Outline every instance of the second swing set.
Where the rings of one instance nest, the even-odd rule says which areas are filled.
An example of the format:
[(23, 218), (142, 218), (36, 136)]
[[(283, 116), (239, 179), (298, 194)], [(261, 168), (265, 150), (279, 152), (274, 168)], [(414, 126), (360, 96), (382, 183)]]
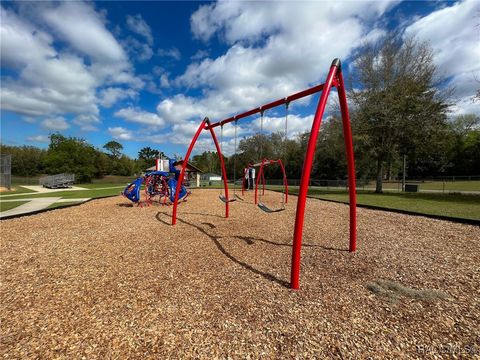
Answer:
[[(260, 167), (255, 182), (255, 204), (263, 211), (267, 213), (273, 213), (283, 211), (288, 201), (288, 183), (284, 165), (281, 159), (271, 160), (263, 157), (263, 138), (261, 138), (260, 147), (260, 162), (253, 164), (248, 164), (244, 169), (242, 181), (242, 196), (245, 196), (245, 190), (250, 188), (248, 177), (256, 167)], [(265, 178), (265, 167), (279, 165), (282, 175), (282, 192), (281, 205), (276, 207), (269, 206), (262, 200), (265, 194), (266, 181)], [(234, 146), (233, 189), (234, 197), (230, 198), (221, 192), (219, 198), (222, 202), (227, 203), (244, 199), (236, 194), (236, 181), (237, 153), (237, 121), (235, 118), (234, 125)], [(286, 154), (288, 119), (288, 108), (289, 102), (285, 102), (285, 141), (284, 145), (285, 149), (284, 154)], [(263, 135), (264, 111), (260, 110), (260, 134)], [(223, 125), (222, 123), (220, 133), (220, 148), (223, 155)], [(262, 188), (260, 194), (258, 189), (261, 181)]]

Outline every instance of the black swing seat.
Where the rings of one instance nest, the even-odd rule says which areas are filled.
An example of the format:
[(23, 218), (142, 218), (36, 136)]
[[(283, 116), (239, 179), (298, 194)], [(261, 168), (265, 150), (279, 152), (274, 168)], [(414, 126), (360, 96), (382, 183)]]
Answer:
[(271, 213), (280, 212), (285, 210), (285, 207), (276, 209), (271, 209), (264, 204), (262, 203), (258, 203), (258, 207), (263, 211), (267, 213)]
[(219, 198), (222, 202), (227, 203), (236, 201), (236, 199), (235, 198), (229, 199), (228, 200), (225, 196), (221, 195), (220, 194)]

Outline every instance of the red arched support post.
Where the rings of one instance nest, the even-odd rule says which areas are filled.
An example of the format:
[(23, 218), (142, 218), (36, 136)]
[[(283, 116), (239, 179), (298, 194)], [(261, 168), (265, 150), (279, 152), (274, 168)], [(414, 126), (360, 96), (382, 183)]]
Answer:
[[(227, 175), (222, 152), (215, 134), (214, 128), (210, 127), (209, 129), (215, 145), (220, 161), (222, 174), (224, 185), (224, 190), (225, 196), (227, 200), (225, 203), (225, 217), (228, 218), (229, 216), (229, 203), (228, 182)], [(207, 117), (207, 125), (211, 124), (210, 123)]]
[(248, 168), (245, 168), (244, 171), (242, 182), (242, 196), (244, 196), (245, 186), (245, 184)]
[(186, 167), (188, 163), (189, 158), (196, 142), (198, 138), (208, 122), (208, 118), (204, 118), (197, 130), (190, 144), (184, 159), (183, 160), (182, 168), (179, 176), (176, 188), (173, 206), (172, 217), (172, 225), (176, 224), (177, 209), (178, 205), (178, 200), (180, 189), (184, 179)]
[[(190, 144), (184, 159), (183, 162), (182, 167), (177, 184), (182, 184), (185, 174), (186, 167), (190, 156), (195, 144), (199, 137), (201, 133), (210, 123), (209, 119), (206, 117), (202, 122), (196, 132)], [(210, 133), (212, 137), (215, 144), (220, 161), (222, 170), (222, 174), (224, 181), (225, 196), (229, 200), (227, 178), (226, 171), (224, 163), (223, 155), (221, 152), (220, 147), (213, 128), (209, 126)], [(176, 224), (178, 202), (178, 198), (180, 189), (180, 186), (177, 186), (173, 205), (172, 218), (172, 225)], [(229, 205), (227, 201), (226, 203), (225, 217), (228, 218), (229, 216)]]
[(262, 196), (264, 193), (266, 182), (264, 169), (265, 165), (279, 164), (283, 175), (284, 195), (285, 199), (285, 203), (288, 203), (288, 182), (285, 169), (283, 163), (281, 159), (277, 160), (272, 160), (262, 159), (259, 170), (255, 186), (255, 205), (259, 204), (258, 203), (258, 185), (261, 178), (262, 182)]
[(285, 168), (281, 159), (277, 161), (280, 165), (283, 175), (284, 189), (285, 195), (285, 204), (289, 203), (288, 202), (288, 180), (286, 174)]
[(350, 120), (349, 115), (346, 94), (341, 67), (337, 73), (338, 82), (337, 80), (337, 88), (342, 116), (343, 128), (343, 132), (344, 136), (348, 170), (349, 192), (350, 225), (350, 238), (349, 251), (352, 252), (356, 251), (356, 183), (354, 159), (353, 144)]
[[(346, 104), (346, 99), (342, 76), (341, 75), (341, 65), (340, 60), (335, 59), (332, 63), (318, 104), (311, 131), (303, 166), (302, 177), (298, 197), (294, 234), (292, 256), (291, 281), (290, 285), (292, 289), (299, 289), (300, 261), (306, 200), (317, 140), (319, 131), (327, 100), (333, 85), (340, 87), (339, 94), (342, 111), (342, 117), (344, 124), (348, 121), (348, 110)], [(347, 160), (349, 157), (349, 152), (353, 158), (348, 160), (349, 170), (350, 186), (356, 183), (351, 179), (354, 179), (353, 148), (352, 147), (350, 125), (347, 130), (344, 125), (344, 133), (349, 132), (349, 140), (345, 142), (347, 149)], [(350, 230), (351, 228), (350, 250), (355, 249), (355, 246), (352, 247), (352, 239), (355, 243), (355, 227), (353, 227), (354, 236), (352, 237), (352, 223), (355, 224), (352, 215), (355, 215), (355, 211), (352, 212), (352, 206), (356, 201), (350, 203)], [(355, 188), (350, 187), (350, 199), (355, 196)]]
[(257, 175), (255, 186), (255, 193), (254, 200), (255, 205), (258, 205), (258, 186), (261, 178), (263, 181), (263, 191), (262, 195), (264, 194), (265, 182), (265, 180), (263, 174), (263, 169), (266, 159), (262, 159), (260, 166), (259, 171)]

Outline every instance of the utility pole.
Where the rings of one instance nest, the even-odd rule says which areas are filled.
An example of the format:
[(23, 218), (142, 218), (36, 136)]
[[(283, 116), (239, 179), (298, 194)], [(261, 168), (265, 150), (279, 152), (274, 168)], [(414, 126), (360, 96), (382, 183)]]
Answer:
[(402, 185), (402, 192), (405, 192), (406, 173), (406, 154), (404, 154), (403, 157), (403, 168)]

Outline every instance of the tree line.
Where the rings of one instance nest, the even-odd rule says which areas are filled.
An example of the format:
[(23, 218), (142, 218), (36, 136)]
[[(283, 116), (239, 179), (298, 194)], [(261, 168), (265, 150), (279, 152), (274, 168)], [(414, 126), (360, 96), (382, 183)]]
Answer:
[(139, 174), (155, 164), (155, 159), (165, 155), (157, 150), (147, 147), (142, 148), (138, 154), (138, 158), (133, 159), (122, 153), (123, 146), (115, 141), (109, 141), (100, 149), (96, 148), (83, 139), (72, 137), (66, 137), (60, 134), (51, 134), (48, 149), (43, 149), (32, 146), (10, 146), (1, 144), (0, 153), (12, 155), (11, 168), (12, 175), (29, 177), (44, 174), (72, 173), (76, 175), (76, 180), (83, 183), (88, 182), (95, 178), (101, 178), (108, 175), (133, 176)]
[[(403, 158), (407, 159), (407, 177), (414, 178), (449, 175), (480, 175), (480, 118), (473, 114), (460, 115), (452, 119), (450, 114), (452, 89), (440, 90), (438, 73), (433, 60), (434, 55), (428, 44), (419, 42), (413, 38), (386, 37), (373, 44), (367, 44), (354, 57), (347, 84), (355, 155), (357, 178), (366, 180), (377, 179), (377, 192), (382, 192), (382, 180), (398, 178), (403, 172)], [(1, 145), (1, 154), (12, 153), (12, 174), (23, 176), (68, 172), (75, 173), (79, 181), (89, 181), (107, 174), (131, 176), (138, 174), (154, 164), (155, 158), (168, 156), (158, 150), (146, 147), (140, 150), (135, 160), (122, 153), (123, 145), (112, 140), (99, 149), (78, 138), (51, 134), (49, 147), (45, 150), (29, 146), (20, 147)], [(244, 167), (249, 163), (260, 162), (260, 156), (284, 161), (288, 178), (297, 179), (301, 177), (303, 161), (310, 132), (300, 134), (293, 139), (285, 140), (283, 132), (269, 134), (260, 134), (240, 140), (237, 153), (225, 158), (228, 178), (233, 178), (235, 169), (235, 176), (240, 179)], [(312, 179), (346, 179), (346, 165), (342, 124), (338, 106), (328, 112), (332, 115), (322, 123), (312, 171)], [(205, 172), (220, 173), (220, 163), (216, 153), (207, 151), (192, 157), (191, 162)], [(281, 175), (278, 168), (267, 169), (267, 176), (280, 179)], [(480, 101), (479, 95), (471, 101)]]
[[(403, 154), (406, 154), (407, 164), (406, 174), (410, 178), (421, 178), (443, 176), (480, 175), (480, 117), (471, 114), (458, 116), (452, 121), (443, 123), (439, 133), (427, 136), (412, 149), (398, 148), (402, 151), (391, 151), (387, 160), (381, 160), (384, 168), (380, 176), (381, 180), (391, 180), (400, 178), (403, 174)], [(260, 162), (260, 156), (270, 159), (282, 159), (288, 179), (301, 179), (303, 162), (310, 133), (299, 134), (296, 138), (286, 140), (281, 132), (268, 135), (257, 135), (240, 140), (237, 154), (224, 158), (228, 177), (233, 179), (234, 165), (236, 178), (241, 178), (246, 164)], [(347, 172), (342, 121), (340, 115), (334, 115), (323, 123), (319, 135), (311, 177), (315, 179), (341, 180), (347, 178)], [(354, 147), (356, 171), (357, 178), (366, 181), (378, 178), (378, 156), (368, 139), (368, 134), (362, 133), (362, 123), (356, 116), (352, 116), (352, 131), (354, 135)], [(216, 152), (207, 151), (195, 156), (190, 161), (204, 172), (220, 173), (220, 163)], [(282, 174), (278, 167), (273, 167), (267, 170), (267, 176), (274, 179), (281, 179)]]

